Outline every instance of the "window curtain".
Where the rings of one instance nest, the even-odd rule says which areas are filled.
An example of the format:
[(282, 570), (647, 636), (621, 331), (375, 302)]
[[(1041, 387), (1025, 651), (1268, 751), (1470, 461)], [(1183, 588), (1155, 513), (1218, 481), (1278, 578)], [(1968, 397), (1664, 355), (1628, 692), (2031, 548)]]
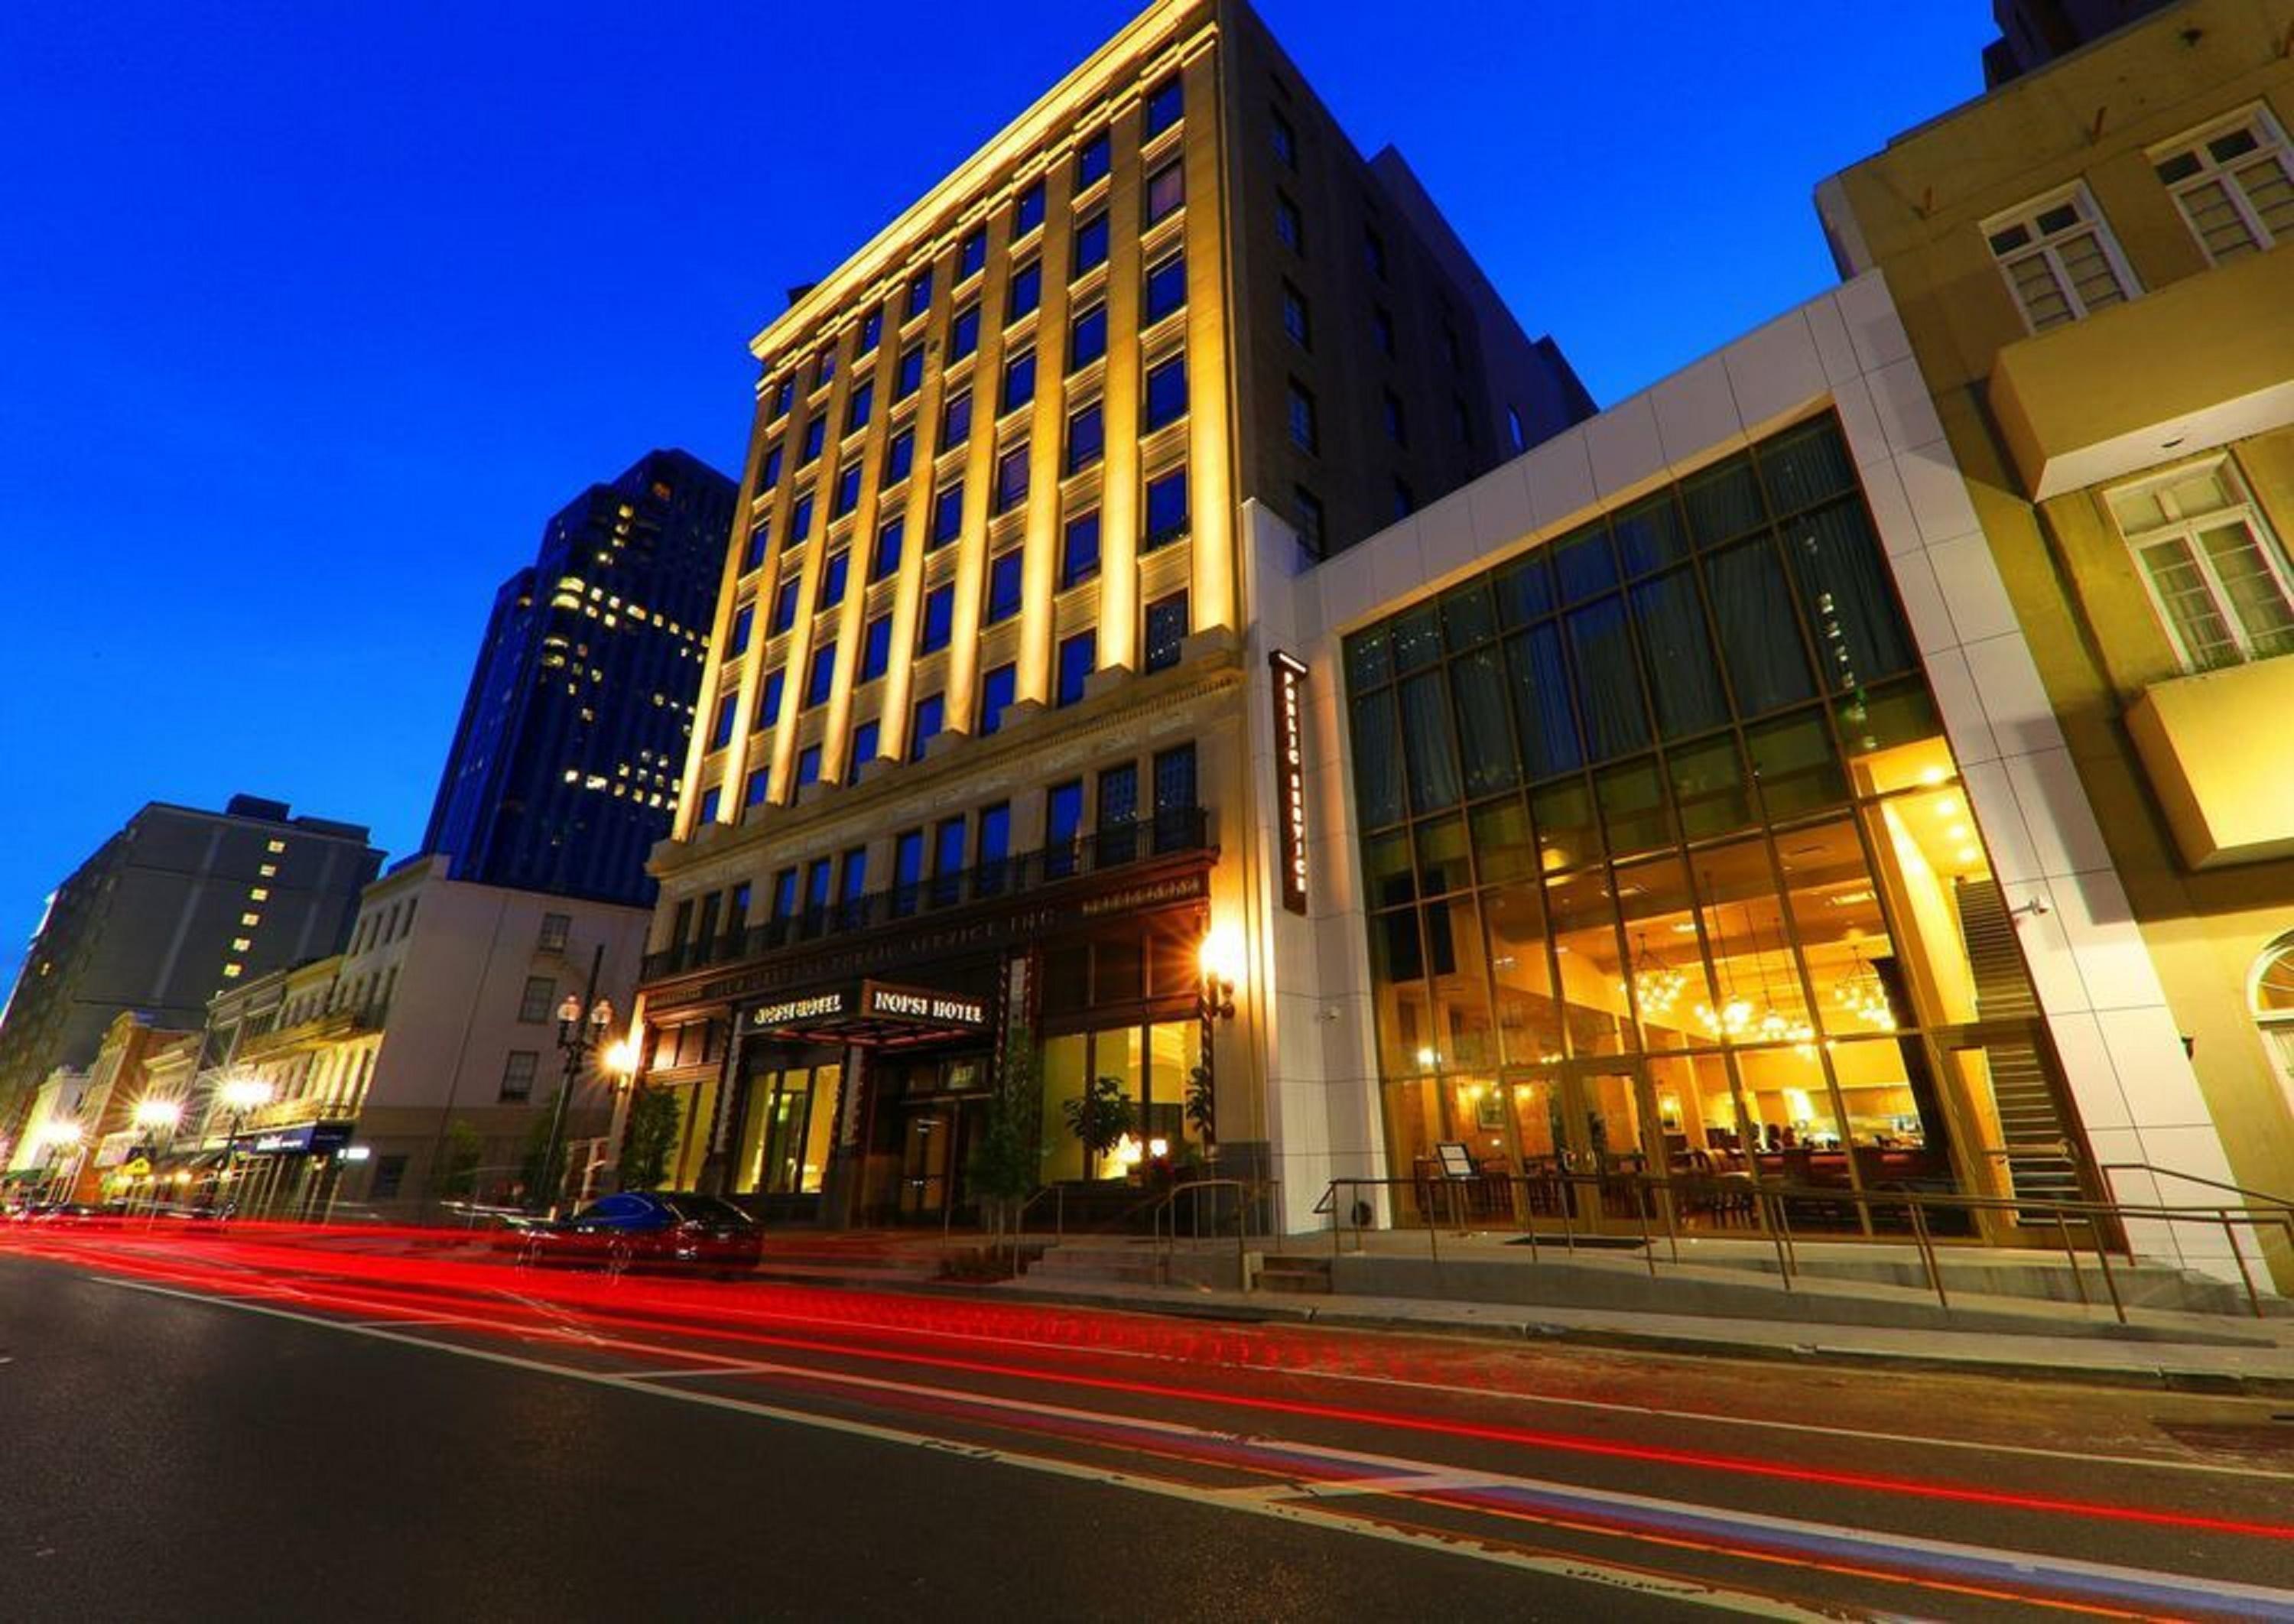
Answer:
[(1568, 614), (1570, 643), (1580, 681), (1580, 694), (1586, 735), (1592, 760), (1603, 760), (1645, 747), (1648, 741), (1648, 723), (1622, 597), (1611, 596)]
[(1680, 569), (1642, 584), (1632, 591), (1633, 613), (1639, 628), (1649, 681), (1664, 736), (1671, 740), (1720, 726), (1728, 720), (1727, 697), (1720, 679), (1692, 572)]
[(1523, 761), (1532, 778), (1542, 778), (1582, 767), (1584, 757), (1577, 737), (1570, 679), (1561, 649), (1558, 627), (1549, 621), (1508, 641), (1508, 658), (1515, 700), (1515, 717)]
[(1412, 809), (1420, 814), (1455, 805), (1461, 792), (1446, 694), (1442, 673), (1437, 670), (1407, 679), (1400, 687), (1403, 749)]
[(1756, 715), (1813, 696), (1814, 692), (1788, 591), (1769, 541), (1762, 539), (1712, 555), (1707, 564), (1707, 581), (1724, 660), (1741, 714)]
[(1467, 793), (1474, 798), (1517, 784), (1519, 774), (1504, 689), (1504, 675), (1500, 656), (1495, 647), (1484, 647), (1455, 661), (1451, 668), (1451, 681), (1456, 707), (1461, 759)]
[(1916, 662), (1912, 639), (1898, 609), (1885, 564), (1859, 500), (1852, 499), (1818, 510), (1786, 527), (1788, 549), (1816, 637), (1827, 686), (1840, 691), (1859, 687), (1879, 678), (1912, 669)]

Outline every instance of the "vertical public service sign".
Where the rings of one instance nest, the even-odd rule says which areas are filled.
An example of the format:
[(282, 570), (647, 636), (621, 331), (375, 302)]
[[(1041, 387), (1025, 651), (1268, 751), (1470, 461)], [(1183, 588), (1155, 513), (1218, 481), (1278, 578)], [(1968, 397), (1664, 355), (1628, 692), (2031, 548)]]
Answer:
[(1274, 709), (1281, 904), (1286, 910), (1304, 916), (1307, 912), (1307, 873), (1301, 685), (1307, 669), (1304, 662), (1284, 651), (1270, 652)]

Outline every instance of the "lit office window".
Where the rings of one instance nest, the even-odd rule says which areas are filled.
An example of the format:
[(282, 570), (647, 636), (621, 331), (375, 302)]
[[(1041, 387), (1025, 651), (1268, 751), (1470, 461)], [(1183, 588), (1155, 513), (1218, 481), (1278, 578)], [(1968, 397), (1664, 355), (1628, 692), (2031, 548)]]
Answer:
[(1146, 607), (1143, 670), (1151, 673), (1178, 664), (1183, 643), (1190, 632), (1188, 596), (1184, 590), (1153, 601)]
[(2215, 263), (2268, 248), (2294, 236), (2294, 161), (2284, 135), (2266, 110), (2257, 107), (2204, 131), (2184, 135), (2152, 152), (2155, 172), (2172, 194), (2209, 258)]
[(1981, 229), (2029, 327), (2035, 332), (2082, 318), (2098, 309), (2126, 301), (2136, 287), (2096, 206), (2082, 183), (1985, 222)]

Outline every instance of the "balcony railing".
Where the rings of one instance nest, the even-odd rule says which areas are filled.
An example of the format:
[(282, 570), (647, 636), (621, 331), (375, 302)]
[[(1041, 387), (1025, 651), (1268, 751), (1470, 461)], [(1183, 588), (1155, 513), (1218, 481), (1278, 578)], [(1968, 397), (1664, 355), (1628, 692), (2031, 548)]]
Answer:
[(1201, 851), (1209, 846), (1207, 809), (1191, 807), (1163, 811), (1149, 819), (1123, 824), (1053, 846), (800, 911), (716, 937), (687, 942), (646, 956), (641, 978), (649, 983), (712, 964), (744, 962), (779, 949), (834, 935), (863, 931), (1115, 870), (1152, 857)]

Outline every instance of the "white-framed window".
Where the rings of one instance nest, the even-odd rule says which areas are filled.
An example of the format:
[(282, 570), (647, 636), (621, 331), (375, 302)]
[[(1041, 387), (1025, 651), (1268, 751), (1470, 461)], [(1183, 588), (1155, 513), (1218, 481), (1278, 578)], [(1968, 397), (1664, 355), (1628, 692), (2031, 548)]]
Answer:
[(522, 1023), (538, 1023), (547, 1021), (550, 1017), (556, 993), (556, 984), (553, 977), (530, 977), (525, 983), (521, 1000), (518, 1019)]
[(2188, 670), (2202, 670), (2294, 653), (2294, 570), (2228, 456), (2217, 456), (2105, 492), (2105, 506), (2131, 549), (2160, 617)]
[(2294, 239), (2294, 158), (2284, 134), (2266, 108), (2257, 105), (2152, 149), (2148, 154), (2159, 178), (2173, 197), (2209, 261), (2217, 264)]
[(2129, 299), (2140, 289), (2085, 183), (2076, 183), (1984, 221), (1981, 228), (2030, 330), (2037, 332), (2083, 318), (2095, 311)]
[(549, 953), (562, 953), (567, 946), (572, 921), (569, 914), (555, 912), (543, 914), (538, 946), (540, 951)]
[(2249, 989), (2251, 1014), (2290, 1103), (2294, 1103), (2294, 932), (2290, 932), (2272, 942), (2257, 962)]
[(530, 1100), (539, 1064), (539, 1051), (512, 1051), (508, 1053), (498, 1097), (500, 1103), (523, 1102)]

